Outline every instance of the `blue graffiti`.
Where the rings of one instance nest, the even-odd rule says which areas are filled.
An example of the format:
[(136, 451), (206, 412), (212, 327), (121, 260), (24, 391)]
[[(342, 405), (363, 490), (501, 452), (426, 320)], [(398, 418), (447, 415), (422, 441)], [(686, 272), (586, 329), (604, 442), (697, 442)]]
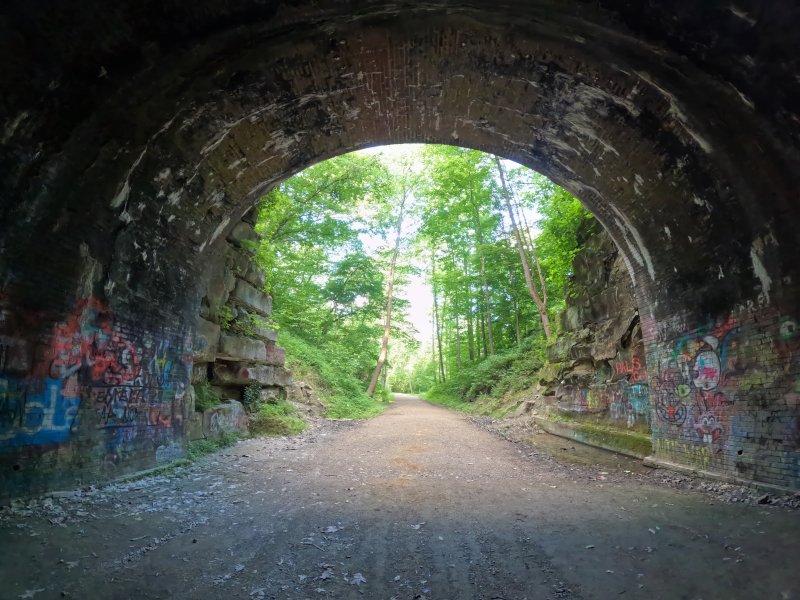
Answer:
[(17, 446), (64, 443), (77, 425), (78, 411), (80, 400), (78, 396), (64, 396), (62, 388), (63, 380), (46, 378), (42, 380), (32, 380), (9, 378), (0, 378), (0, 451), (9, 450)]

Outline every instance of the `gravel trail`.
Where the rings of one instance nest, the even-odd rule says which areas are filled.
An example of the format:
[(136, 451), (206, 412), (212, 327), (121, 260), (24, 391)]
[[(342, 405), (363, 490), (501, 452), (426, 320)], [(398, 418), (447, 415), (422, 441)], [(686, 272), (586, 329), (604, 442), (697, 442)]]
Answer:
[(648, 480), (634, 461), (620, 457), (578, 464), (561, 461), (501, 437), (463, 416), (401, 394), (383, 415), (365, 422), (314, 421), (311, 430), (297, 438), (247, 440), (176, 473), (26, 501), (0, 511), (0, 598), (196, 599), (200, 598), (285, 599), (327, 598), (406, 599), (629, 599), (800, 598), (796, 562), (800, 552), (800, 519), (797, 512), (776, 506), (728, 504), (698, 491), (677, 489)]

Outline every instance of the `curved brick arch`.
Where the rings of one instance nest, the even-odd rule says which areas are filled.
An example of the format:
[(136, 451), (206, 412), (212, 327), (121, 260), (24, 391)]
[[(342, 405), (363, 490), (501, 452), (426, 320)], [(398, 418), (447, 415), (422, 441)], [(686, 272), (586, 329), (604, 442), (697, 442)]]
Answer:
[[(5, 458), (27, 470), (50, 461), (57, 471), (66, 455), (95, 447), (94, 465), (105, 446), (124, 441), (134, 450), (129, 457), (115, 455), (110, 472), (140, 466), (180, 445), (184, 388), (190, 371), (194, 318), (229, 233), (258, 198), (273, 184), (314, 162), (370, 144), (413, 142), (453, 143), (500, 154), (542, 172), (580, 197), (609, 231), (626, 260), (635, 284), (645, 335), (656, 453), (663, 460), (778, 485), (798, 486), (797, 374), (800, 349), (795, 335), (798, 239), (795, 200), (798, 180), (796, 42), (786, 25), (799, 19), (789, 2), (771, 7), (679, 4), (667, 15), (624, 8), (621, 3), (442, 3), (401, 9), (375, 2), (231, 6), (210, 0), (187, 13), (121, 4), (104, 13), (103, 33), (91, 29), (80, 10), (56, 7), (46, 18), (21, 5), (9, 7), (4, 38), (16, 57), (3, 76), (11, 92), (4, 105), (2, 266), (3, 320), (7, 381), (3, 399)], [(109, 433), (97, 425), (116, 404), (68, 383), (69, 349), (101, 367), (106, 338), (152, 368), (149, 381), (136, 381), (137, 364), (116, 364), (109, 384), (131, 378), (144, 407), (170, 403), (170, 409), (132, 415), (131, 426)], [(15, 399), (23, 394), (33, 408), (23, 415)], [(88, 28), (79, 41), (66, 23)], [(156, 393), (151, 381), (161, 381), (170, 394)], [(58, 406), (47, 402), (59, 385)], [(39, 469), (51, 481), (60, 475)]]

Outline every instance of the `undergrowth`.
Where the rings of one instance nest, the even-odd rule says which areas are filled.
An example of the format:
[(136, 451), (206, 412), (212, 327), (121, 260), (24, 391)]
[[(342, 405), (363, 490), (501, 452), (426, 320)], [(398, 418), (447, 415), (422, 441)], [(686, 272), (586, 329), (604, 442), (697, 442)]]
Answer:
[[(346, 372), (340, 364), (346, 357), (332, 357), (319, 348), (308, 343), (285, 329), (281, 332), (281, 343), (286, 350), (287, 366), (292, 370), (295, 379), (305, 381), (315, 388), (326, 408), (325, 416), (334, 419), (362, 419), (371, 417), (381, 413), (386, 405), (366, 395), (364, 383)], [(388, 401), (388, 392), (381, 390), (375, 396)]]
[(195, 411), (202, 412), (215, 406), (220, 403), (220, 398), (207, 380), (204, 380), (194, 384), (195, 398)]
[(262, 435), (295, 435), (301, 433), (306, 427), (306, 422), (298, 415), (295, 408), (285, 401), (279, 401), (275, 403), (262, 403), (251, 417), (249, 425), (250, 433), (255, 436)]
[(528, 338), (522, 344), (489, 357), (472, 365), (465, 365), (444, 383), (437, 383), (424, 394), (425, 398), (435, 403), (466, 412), (494, 416), (503, 416), (511, 407), (503, 401), (505, 397), (533, 386), (536, 382), (536, 374), (543, 365), (545, 359), (544, 342), (534, 338)]
[(186, 459), (193, 461), (201, 457), (226, 447), (232, 446), (241, 438), (237, 434), (229, 432), (222, 432), (219, 436), (211, 438), (196, 440), (188, 442), (186, 449)]

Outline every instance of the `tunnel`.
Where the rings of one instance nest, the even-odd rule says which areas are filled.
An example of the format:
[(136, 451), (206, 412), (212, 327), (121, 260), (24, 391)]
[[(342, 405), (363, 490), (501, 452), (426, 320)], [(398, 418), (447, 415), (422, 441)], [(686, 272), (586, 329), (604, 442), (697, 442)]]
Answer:
[[(198, 2), (35, 3), (10, 0), (0, 10), (0, 85), (0, 482), (8, 495), (115, 477), (179, 455), (185, 436), (193, 363), (202, 350), (197, 321), (227, 257), (226, 250), (260, 198), (278, 183), (316, 162), (368, 146), (416, 142), (458, 145), (496, 154), (540, 172), (578, 197), (614, 239), (632, 278), (642, 325), (653, 434), (653, 464), (782, 489), (800, 489), (800, 226), (800, 36), (800, 7), (788, 0), (631, 3), (618, 0), (452, 1), (392, 3), (375, 0), (296, 2), (202, 0)], [(86, 377), (74, 378), (69, 353), (82, 354), (89, 339), (94, 349)], [(108, 408), (119, 394), (126, 398), (123, 416)], [(146, 376), (132, 376), (131, 369), (153, 364)]]

